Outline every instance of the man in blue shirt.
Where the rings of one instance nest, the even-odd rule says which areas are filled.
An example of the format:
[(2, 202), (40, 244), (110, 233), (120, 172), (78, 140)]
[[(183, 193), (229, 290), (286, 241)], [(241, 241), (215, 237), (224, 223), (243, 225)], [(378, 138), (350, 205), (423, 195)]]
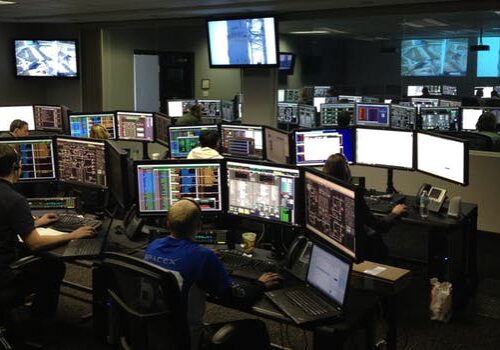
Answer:
[[(146, 250), (145, 260), (169, 270), (178, 271), (182, 278), (182, 285), (181, 289), (185, 308), (188, 313), (188, 319), (194, 319), (190, 313), (196, 313), (191, 308), (193, 289), (198, 289), (220, 299), (224, 302), (242, 307), (249, 307), (261, 296), (263, 291), (273, 287), (279, 283), (280, 277), (277, 273), (265, 273), (253, 284), (242, 286), (233, 283), (216, 254), (211, 250), (192, 241), (192, 237), (198, 232), (201, 226), (201, 209), (197, 203), (187, 198), (183, 198), (170, 207), (167, 219), (170, 236), (153, 241)], [(190, 323), (192, 343), (196, 343), (200, 333), (193, 331), (195, 321)], [(201, 319), (202, 312), (198, 315)]]

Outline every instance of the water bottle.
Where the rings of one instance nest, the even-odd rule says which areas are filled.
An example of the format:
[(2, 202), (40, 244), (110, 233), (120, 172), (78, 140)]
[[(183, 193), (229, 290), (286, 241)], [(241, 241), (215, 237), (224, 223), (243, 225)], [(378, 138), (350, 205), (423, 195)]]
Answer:
[(429, 209), (428, 210), (429, 201), (429, 197), (427, 191), (424, 190), (421, 195), (419, 204), (420, 203), (419, 207), (420, 211), (420, 216), (425, 219), (426, 218), (428, 217)]

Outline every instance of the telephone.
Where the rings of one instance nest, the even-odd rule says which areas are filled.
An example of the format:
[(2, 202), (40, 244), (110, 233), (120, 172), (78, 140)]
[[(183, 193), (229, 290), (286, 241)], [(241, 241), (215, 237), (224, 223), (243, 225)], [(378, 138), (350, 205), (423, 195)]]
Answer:
[(438, 213), (444, 203), (446, 196), (447, 190), (445, 189), (436, 187), (429, 184), (423, 183), (417, 193), (417, 205), (419, 205), (420, 196), (422, 195), (423, 191), (427, 191), (429, 198), (429, 204), (428, 209), (433, 212)]
[(305, 281), (309, 262), (310, 255), (312, 247), (312, 242), (307, 239), (306, 237), (301, 235), (295, 238), (290, 247), (285, 257), (285, 268), (293, 275), (299, 279)]

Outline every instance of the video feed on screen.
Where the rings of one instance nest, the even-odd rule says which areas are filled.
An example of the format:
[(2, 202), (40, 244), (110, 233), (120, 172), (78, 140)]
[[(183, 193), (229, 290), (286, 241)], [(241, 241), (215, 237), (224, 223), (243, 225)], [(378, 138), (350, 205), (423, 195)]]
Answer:
[(78, 77), (77, 62), (76, 41), (49, 40), (15, 40), (15, 52), (17, 76), (46, 77)]
[(425, 39), (403, 40), (401, 50), (401, 76), (465, 76), (467, 68), (468, 39), (464, 38), (455, 38), (453, 39)]
[[(482, 45), (489, 45), (490, 48), (489, 51), (478, 51), (477, 56), (477, 77), (500, 77), (500, 37), (482, 37)], [(485, 93), (485, 97), (488, 97)]]

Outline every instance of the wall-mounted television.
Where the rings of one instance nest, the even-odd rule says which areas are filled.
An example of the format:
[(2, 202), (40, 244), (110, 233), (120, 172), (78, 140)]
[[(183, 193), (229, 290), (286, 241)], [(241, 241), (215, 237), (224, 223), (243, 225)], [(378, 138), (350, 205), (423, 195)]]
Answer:
[(287, 52), (280, 52), (279, 55), (279, 72), (286, 74), (292, 75), (294, 73), (295, 59), (295, 54)]
[(256, 17), (252, 18), (226, 19), (216, 19), (207, 21), (207, 26), (210, 68), (265, 67), (278, 67), (278, 36), (277, 23), (274, 17)]
[(72, 78), (74, 79), (79, 77), (78, 62), (78, 49), (76, 40), (29, 40), (15, 39), (14, 44), (16, 71), (16, 77), (61, 78)]

